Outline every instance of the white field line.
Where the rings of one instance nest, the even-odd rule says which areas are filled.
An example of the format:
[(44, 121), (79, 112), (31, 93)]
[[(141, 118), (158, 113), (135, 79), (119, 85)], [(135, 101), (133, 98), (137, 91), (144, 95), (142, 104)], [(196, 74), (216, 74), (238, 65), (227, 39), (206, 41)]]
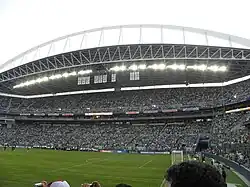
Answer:
[(164, 187), (166, 182), (166, 179), (164, 178), (160, 186), (160, 187)]
[(51, 172), (55, 172), (63, 170), (66, 170), (77, 167), (85, 166), (93, 163), (94, 162), (89, 162), (89, 160), (103, 160), (99, 158), (92, 158), (90, 159), (86, 159), (85, 162), (86, 163), (74, 165), (69, 167), (61, 168), (55, 170), (49, 171)]
[(148, 161), (142, 165), (138, 167), (141, 168), (145, 166), (151, 162), (153, 161), (151, 160)]

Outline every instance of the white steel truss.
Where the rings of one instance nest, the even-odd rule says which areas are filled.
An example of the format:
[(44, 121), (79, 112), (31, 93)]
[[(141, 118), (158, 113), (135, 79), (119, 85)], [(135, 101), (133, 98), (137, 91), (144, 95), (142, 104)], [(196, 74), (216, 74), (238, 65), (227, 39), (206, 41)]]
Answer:
[(140, 44), (129, 45), (102, 47), (80, 50), (48, 57), (27, 63), (4, 72), (0, 73), (0, 82), (4, 82), (10, 80), (40, 73), (77, 67), (82, 67), (92, 65), (101, 64), (116, 63), (120, 62), (124, 63), (129, 62), (127, 63), (142, 61), (151, 61), (183, 60), (205, 60), (222, 61), (234, 63), (240, 65), (241, 61), (247, 64), (242, 71), (246, 71), (250, 69), (250, 50), (246, 49), (229, 48), (205, 46), (186, 45), (176, 44)]

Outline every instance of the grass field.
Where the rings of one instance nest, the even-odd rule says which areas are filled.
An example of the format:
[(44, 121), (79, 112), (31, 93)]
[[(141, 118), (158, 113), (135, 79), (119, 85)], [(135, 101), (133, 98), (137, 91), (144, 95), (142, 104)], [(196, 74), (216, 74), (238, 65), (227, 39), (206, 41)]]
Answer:
[[(27, 153), (26, 150), (19, 149), (13, 152), (11, 151), (5, 151), (7, 152), (0, 151), (0, 187), (15, 187), (13, 186), (24, 187), (32, 186), (37, 182), (44, 180), (51, 181), (61, 179), (66, 180), (70, 183), (71, 187), (80, 187), (81, 183), (90, 182), (97, 180), (105, 187), (113, 187), (119, 183), (126, 183), (130, 184), (134, 187), (159, 187), (163, 179), (164, 172), (171, 164), (171, 159), (170, 155), (150, 155), (128, 154), (98, 153), (76, 152), (70, 152), (47, 150), (31, 150)], [(239, 184), (239, 186), (246, 187), (246, 186), (233, 172), (228, 172), (228, 181), (231, 183)]]

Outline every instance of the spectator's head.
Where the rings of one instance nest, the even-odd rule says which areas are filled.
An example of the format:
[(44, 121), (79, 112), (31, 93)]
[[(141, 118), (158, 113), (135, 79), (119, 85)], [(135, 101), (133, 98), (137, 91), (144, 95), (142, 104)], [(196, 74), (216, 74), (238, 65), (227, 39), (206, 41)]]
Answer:
[(91, 187), (101, 187), (100, 183), (98, 181), (94, 181), (93, 183), (92, 181)]
[(43, 187), (70, 187), (70, 186), (67, 181), (56, 181), (49, 183), (48, 183), (45, 181), (43, 181), (42, 184)]
[(91, 184), (85, 183), (80, 186), (82, 187), (101, 187), (100, 183), (97, 181), (92, 182)]
[(171, 166), (167, 171), (165, 175), (165, 178), (168, 182), (168, 187), (225, 187), (226, 185), (219, 171), (218, 171), (212, 166), (208, 164), (194, 161), (186, 161), (188, 162), (183, 162), (179, 164)]

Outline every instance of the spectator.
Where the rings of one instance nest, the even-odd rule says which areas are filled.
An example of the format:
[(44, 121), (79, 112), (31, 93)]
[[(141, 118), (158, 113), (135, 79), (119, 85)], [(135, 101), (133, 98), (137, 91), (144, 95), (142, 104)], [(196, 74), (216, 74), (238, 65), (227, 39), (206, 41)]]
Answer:
[(70, 187), (70, 186), (67, 181), (56, 181), (49, 183), (48, 183), (45, 181), (43, 181), (42, 184), (43, 187)]
[(227, 186), (220, 173), (220, 172), (215, 169), (215, 168), (208, 164), (194, 161), (190, 161), (186, 162), (183, 162), (177, 165), (174, 165), (169, 168), (166, 173), (165, 178), (169, 184), (170, 187), (202, 187), (225, 187)]
[(223, 166), (222, 169), (222, 176), (224, 180), (225, 183), (226, 181), (226, 177), (227, 175), (225, 170)]
[(85, 183), (80, 186), (84, 187), (101, 187), (100, 183), (97, 181), (92, 182), (91, 184)]

